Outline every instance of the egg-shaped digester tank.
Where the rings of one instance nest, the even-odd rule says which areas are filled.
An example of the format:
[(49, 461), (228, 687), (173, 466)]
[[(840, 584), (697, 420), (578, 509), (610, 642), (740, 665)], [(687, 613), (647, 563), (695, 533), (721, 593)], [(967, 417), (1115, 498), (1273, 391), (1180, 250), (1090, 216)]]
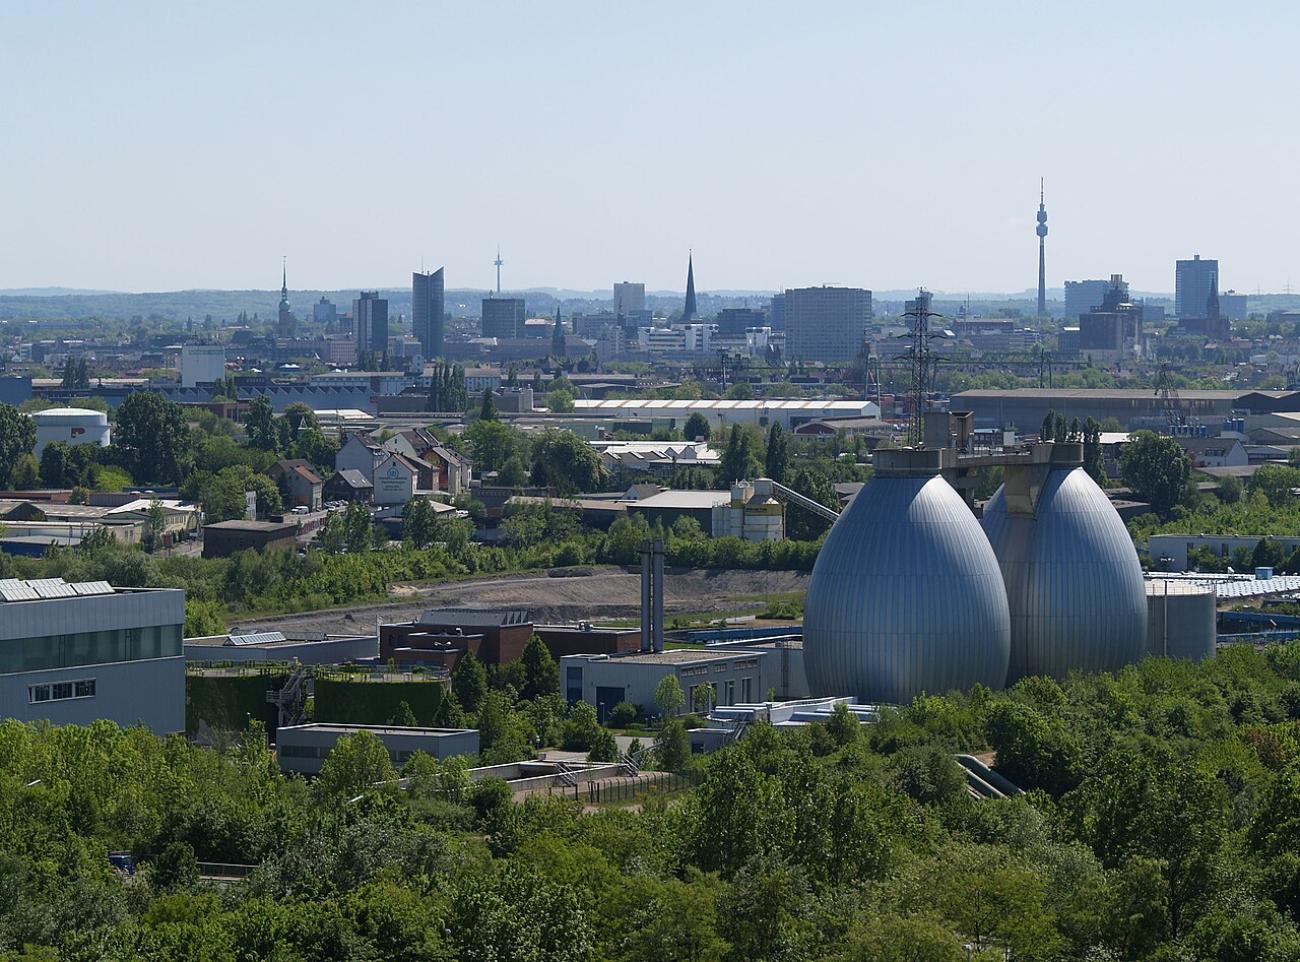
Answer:
[(1104, 492), (1078, 464), (1078, 444), (1057, 445), (1051, 464), (1037, 467), (1007, 467), (1006, 481), (984, 508), (982, 524), (1001, 566), (1011, 614), (1011, 655), (1007, 684), (1035, 674), (1063, 679), (1071, 670), (1113, 671), (1143, 658), (1147, 629), (1147, 600), (1140, 563), (1126, 527)]
[(977, 520), (950, 484), (938, 475), (939, 451), (877, 451), (876, 472), (836, 522), (819, 553), (806, 595), (804, 623), (804, 665), (813, 695), (851, 695), (865, 703), (906, 703), (922, 692), (939, 693), (980, 684), (997, 689), (1005, 683), (1010, 643), (1010, 617), (998, 562)]

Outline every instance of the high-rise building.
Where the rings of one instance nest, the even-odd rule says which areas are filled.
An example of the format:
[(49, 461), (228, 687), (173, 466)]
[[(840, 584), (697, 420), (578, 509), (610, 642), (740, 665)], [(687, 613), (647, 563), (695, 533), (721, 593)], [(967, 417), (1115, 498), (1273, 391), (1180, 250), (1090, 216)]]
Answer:
[(613, 284), (613, 310), (616, 316), (625, 317), (645, 310), (645, 283), (624, 282)]
[(282, 285), (281, 296), (278, 307), (277, 330), (277, 336), (284, 338), (292, 338), (296, 330), (296, 321), (289, 306), (287, 284), (287, 263), (282, 268)]
[(872, 295), (871, 290), (833, 287), (817, 287), (784, 291), (784, 319), (786, 334), (786, 353), (791, 359), (832, 363), (852, 361), (859, 354), (872, 313)]
[(423, 354), (428, 359), (442, 356), (443, 349), (445, 313), (444, 294), (444, 269), (440, 267), (437, 271), (425, 273), (419, 272), (413, 273), (413, 298), (412, 319), (414, 336), (419, 340)]
[(1122, 275), (1112, 275), (1101, 303), (1079, 316), (1078, 347), (1081, 352), (1106, 361), (1116, 361), (1139, 353), (1142, 337), (1142, 306), (1131, 302), (1128, 283), (1123, 280)]
[(1248, 316), (1247, 295), (1237, 293), (1233, 289), (1219, 294), (1220, 309), (1223, 317), (1232, 321), (1239, 321), (1246, 320)]
[(1067, 319), (1072, 321), (1100, 306), (1103, 302), (1110, 287), (1110, 281), (1098, 279), (1064, 281), (1064, 314)]
[(763, 309), (749, 308), (723, 308), (717, 316), (718, 333), (727, 337), (743, 336), (748, 329), (767, 326), (767, 314)]
[(688, 253), (688, 273), (686, 285), (685, 303), (682, 321), (687, 323), (696, 317), (697, 310), (695, 286), (693, 274), (693, 253)]
[(1037, 300), (1037, 316), (1042, 317), (1046, 315), (1045, 258), (1045, 238), (1048, 232), (1047, 219), (1047, 213), (1045, 207), (1043, 182), (1040, 177), (1040, 203), (1037, 216), (1036, 232), (1039, 242), (1038, 291)]
[(782, 292), (772, 296), (769, 314), (769, 324), (774, 331), (785, 331), (785, 296)]
[(313, 322), (323, 326), (332, 331), (334, 326), (337, 322), (337, 307), (325, 297), (321, 296), (320, 301), (313, 305)]
[(482, 300), (482, 336), (509, 339), (524, 337), (524, 328), (526, 317), (524, 298), (512, 298), (488, 297)]
[(367, 351), (382, 352), (386, 351), (388, 338), (388, 301), (384, 298), (380, 298), (377, 291), (369, 292), (362, 291), (359, 298), (353, 300), (353, 324), (358, 356)]
[(1217, 287), (1219, 272), (1219, 265), (1217, 259), (1202, 259), (1198, 253), (1192, 260), (1176, 260), (1175, 306), (1175, 315), (1179, 318), (1202, 318), (1207, 316), (1207, 310), (1212, 286)]

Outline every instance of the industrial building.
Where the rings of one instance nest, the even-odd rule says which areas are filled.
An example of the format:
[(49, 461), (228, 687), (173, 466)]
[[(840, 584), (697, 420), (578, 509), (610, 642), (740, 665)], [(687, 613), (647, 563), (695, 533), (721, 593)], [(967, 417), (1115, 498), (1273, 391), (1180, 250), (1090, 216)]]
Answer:
[(294, 522), (279, 522), (236, 519), (204, 525), (202, 557), (207, 558), (217, 558), (228, 557), (238, 551), (251, 549), (261, 551), (274, 549), (289, 550), (296, 548), (298, 528)]
[(125, 725), (142, 724), (159, 734), (185, 731), (185, 685), (182, 637), (184, 618), (184, 591), (177, 589), (114, 588), (106, 582), (68, 583), (60, 578), (25, 581), (0, 578), (0, 718), (84, 725), (101, 718)]
[(52, 442), (60, 442), (71, 445), (93, 444), (106, 448), (112, 442), (107, 413), (91, 409), (67, 407), (56, 407), (34, 412), (31, 416), (36, 428), (36, 445), (33, 453), (39, 459), (46, 445)]
[(1078, 443), (1051, 444), (1049, 461), (1005, 472), (1006, 481), (985, 507), (981, 524), (1001, 567), (1011, 614), (1011, 653), (1007, 676), (1008, 685), (1033, 674), (1063, 679), (1071, 670), (1112, 671), (1140, 660), (1144, 651), (1147, 627), (1142, 570), (1127, 530), (1105, 494), (1080, 466), (1083, 447)]
[(1174, 534), (1155, 534), (1148, 538), (1147, 549), (1153, 570), (1184, 572), (1190, 569), (1190, 552), (1206, 550), (1220, 558), (1229, 559), (1238, 551), (1253, 551), (1260, 541), (1266, 539), (1288, 554), (1300, 547), (1300, 536), (1265, 533), (1236, 535)]
[(377, 659), (378, 643), (375, 635), (329, 635), (322, 631), (300, 632), (291, 638), (280, 631), (234, 632), (228, 634), (185, 638), (184, 655), (187, 662), (295, 662), (306, 665), (328, 665)]
[(1284, 391), (1182, 390), (1176, 398), (1165, 399), (1157, 392), (1147, 389), (1139, 390), (1026, 388), (1003, 390), (968, 390), (952, 395), (950, 410), (972, 412), (978, 428), (1014, 428), (1027, 433), (1035, 433), (1049, 411), (1082, 423), (1090, 416), (1099, 421), (1114, 417), (1124, 430), (1161, 427), (1167, 423), (1167, 406), (1173, 404), (1186, 423), (1206, 425), (1215, 428), (1234, 416), (1300, 412), (1300, 392)]
[(781, 540), (784, 536), (784, 513), (782, 505), (773, 496), (772, 482), (768, 479), (758, 479), (752, 482), (740, 481), (732, 484), (729, 491), (689, 490), (667, 490), (626, 504), (627, 513), (642, 515), (652, 527), (657, 521), (667, 531), (679, 518), (688, 517), (697, 521), (705, 534), (714, 537), (737, 537), (749, 541)]
[[(569, 704), (584, 701), (594, 706), (601, 721), (618, 703), (627, 702), (638, 706), (647, 714), (657, 713), (654, 697), (657, 686), (666, 676), (675, 675), (687, 700), (681, 711), (690, 711), (696, 706), (749, 704), (764, 697), (770, 680), (764, 673), (765, 652), (751, 649), (722, 651), (705, 648), (628, 653), (615, 655), (589, 654), (570, 655), (560, 659), (561, 689)], [(701, 691), (703, 685), (712, 689), (708, 694)]]
[(277, 734), (277, 756), (282, 772), (314, 776), (319, 774), (330, 753), (342, 737), (368, 731), (377, 736), (384, 745), (395, 768), (399, 769), (418, 751), (437, 759), (443, 759), (458, 755), (469, 756), (477, 755), (479, 750), (479, 735), (478, 730), (325, 723), (279, 727)]
[(587, 417), (601, 415), (622, 420), (633, 419), (648, 419), (659, 425), (680, 431), (693, 414), (698, 413), (709, 419), (715, 428), (737, 424), (766, 428), (775, 423), (788, 431), (807, 422), (832, 418), (879, 417), (879, 408), (874, 402), (863, 400), (790, 400), (768, 399), (738, 400), (575, 399), (575, 414)]
[(917, 694), (969, 688), (977, 684), (996, 689), (1004, 685), (1010, 652), (1010, 613), (998, 561), (973, 512), (941, 474), (942, 450), (877, 450), (876, 472), (829, 531), (814, 568), (805, 600), (804, 663), (813, 695), (848, 695), (868, 703), (908, 703)]
[(642, 633), (634, 628), (603, 627), (584, 622), (574, 625), (534, 625), (525, 609), (440, 608), (427, 611), (415, 622), (379, 625), (379, 653), (382, 660), (405, 666), (430, 666), (452, 671), (468, 652), (485, 665), (500, 665), (518, 660), (530, 639), (536, 634), (555, 658), (581, 653), (611, 654), (640, 650)]

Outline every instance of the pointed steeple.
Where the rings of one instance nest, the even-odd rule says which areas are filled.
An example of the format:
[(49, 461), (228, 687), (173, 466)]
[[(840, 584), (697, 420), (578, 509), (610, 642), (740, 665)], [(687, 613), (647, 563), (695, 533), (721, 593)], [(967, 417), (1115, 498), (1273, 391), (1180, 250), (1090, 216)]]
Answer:
[(1221, 310), (1217, 282), (1217, 276), (1212, 276), (1211, 281), (1210, 290), (1207, 299), (1206, 315), (1207, 319), (1218, 321), (1221, 317)]
[(683, 319), (684, 323), (690, 321), (696, 316), (697, 310), (695, 287), (693, 272), (693, 252), (688, 252), (688, 271)]

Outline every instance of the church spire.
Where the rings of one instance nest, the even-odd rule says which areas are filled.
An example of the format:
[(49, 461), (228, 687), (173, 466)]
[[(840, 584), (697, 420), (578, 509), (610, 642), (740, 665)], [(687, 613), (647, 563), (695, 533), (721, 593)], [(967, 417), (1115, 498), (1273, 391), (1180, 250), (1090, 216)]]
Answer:
[(683, 319), (684, 322), (689, 322), (696, 316), (697, 310), (695, 287), (693, 272), (693, 252), (688, 252), (688, 271)]

